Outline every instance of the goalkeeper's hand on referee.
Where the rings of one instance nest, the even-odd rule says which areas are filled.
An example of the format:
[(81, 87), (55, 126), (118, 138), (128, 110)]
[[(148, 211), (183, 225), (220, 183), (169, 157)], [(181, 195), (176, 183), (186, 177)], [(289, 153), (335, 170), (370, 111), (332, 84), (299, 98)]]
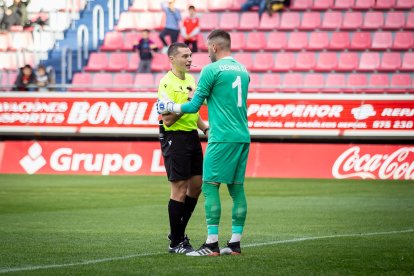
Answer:
[(180, 113), (181, 111), (181, 104), (178, 104), (169, 99), (168, 96), (163, 93), (162, 97), (163, 98), (158, 100), (156, 105), (157, 109), (157, 112), (160, 114), (167, 114), (171, 112)]

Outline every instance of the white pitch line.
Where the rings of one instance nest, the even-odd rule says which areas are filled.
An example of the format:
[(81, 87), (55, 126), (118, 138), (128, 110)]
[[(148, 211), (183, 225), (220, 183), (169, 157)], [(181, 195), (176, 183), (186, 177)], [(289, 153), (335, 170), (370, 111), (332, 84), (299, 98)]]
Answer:
[[(151, 256), (164, 255), (170, 253), (162, 252), (158, 252), (154, 253), (145, 253), (129, 255), (117, 257), (98, 259), (92, 260), (88, 260), (80, 262), (63, 264), (57, 264), (43, 265), (22, 267), (10, 268), (6, 268), (0, 269), (0, 273), (5, 273), (26, 271), (30, 271), (43, 269), (58, 268), (85, 265), (129, 259), (134, 258)], [(388, 235), (406, 233), (413, 233), (414, 229), (408, 229), (404, 230), (400, 230), (384, 232), (359, 233), (355, 234), (344, 234), (321, 236), (309, 237), (305, 237), (286, 240), (275, 241), (259, 243), (255, 243), (243, 245), (244, 248), (266, 246), (278, 244), (292, 243), (306, 241), (325, 239), (335, 238), (352, 237), (375, 236), (380, 235)]]

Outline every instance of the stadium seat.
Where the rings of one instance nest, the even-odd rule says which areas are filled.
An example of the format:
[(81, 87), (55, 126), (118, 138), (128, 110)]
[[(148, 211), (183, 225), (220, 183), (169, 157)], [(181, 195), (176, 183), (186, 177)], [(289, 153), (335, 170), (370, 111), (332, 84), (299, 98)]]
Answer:
[(350, 48), (354, 50), (365, 50), (370, 48), (372, 43), (371, 40), (371, 34), (368, 32), (355, 32), (352, 37)]
[[(202, 33), (199, 33), (198, 36), (198, 48), (202, 51), (207, 51), (208, 47), (206, 44), (206, 42)], [(236, 48), (233, 48), (234, 44), (235, 41), (233, 39), (232, 37), (231, 42), (232, 49), (234, 49)]]
[(170, 65), (169, 60), (167, 55), (159, 53), (155, 53), (153, 56), (153, 61), (152, 59), (151, 67), (152, 71), (160, 72), (161, 71), (166, 71), (170, 69)]
[(134, 0), (133, 3), (133, 4), (129, 9), (129, 10), (134, 11), (144, 12), (148, 11), (149, 7), (149, 2), (152, 0)]
[(414, 12), (409, 12), (411, 13), (408, 13), (405, 26), (405, 29), (414, 29)]
[(302, 20), (299, 29), (304, 30), (314, 30), (319, 28), (321, 24), (321, 17), (319, 12), (304, 12), (302, 16)]
[(306, 74), (304, 80), (303, 84), (304, 88), (300, 90), (302, 92), (317, 93), (324, 89), (324, 74)]
[(364, 21), (362, 27), (363, 29), (367, 30), (371, 30), (380, 29), (383, 27), (384, 23), (384, 19), (383, 12), (369, 12), (369, 11), (365, 13)]
[(149, 3), (149, 5), (148, 10), (154, 12), (160, 12), (161, 10), (161, 2), (164, 0), (150, 0)]
[(279, 91), (281, 83), (280, 74), (279, 74), (266, 73), (262, 75), (260, 92), (275, 92)]
[(264, 13), (261, 18), (258, 29), (261, 30), (269, 30), (278, 29), (280, 22), (280, 16), (278, 13), (271, 16), (270, 16), (266, 13)]
[(361, 54), (360, 61), (358, 69), (360, 71), (374, 71), (378, 69), (380, 64), (380, 58), (379, 53), (371, 52), (365, 52)]
[(335, 30), (340, 28), (342, 23), (342, 13), (340, 12), (326, 12), (324, 15), (321, 28), (327, 30)]
[(249, 32), (247, 35), (245, 50), (250, 51), (258, 51), (261, 49), (265, 49), (266, 47), (266, 38), (263, 32)]
[[(232, 5), (230, 8), (230, 10), (239, 12), (241, 10), (241, 6), (247, 1), (245, 0), (233, 0)], [(200, 2), (207, 2), (205, 1), (197, 1)]]
[(135, 13), (135, 19), (134, 26), (136, 30), (142, 30), (147, 29), (152, 30), (157, 29), (161, 29), (162, 18), (163, 14), (161, 13)]
[(279, 52), (278, 54), (277, 52), (275, 59), (275, 63), (273, 67), (273, 71), (281, 72), (288, 71), (293, 69), (295, 65), (295, 57), (294, 53)]
[(348, 48), (350, 44), (350, 40), (349, 33), (347, 32), (333, 32), (331, 35), (331, 39), (329, 45), (329, 49), (332, 50), (343, 50)]
[(80, 91), (84, 91), (89, 90), (92, 86), (92, 75), (89, 73), (75, 73), (72, 80), (72, 87), (68, 90), (74, 92)]
[(286, 13), (282, 13), (282, 14), (279, 27), (278, 29), (281, 30), (293, 30), (298, 28), (300, 24), (300, 14), (296, 12), (288, 12)]
[(204, 13), (200, 18), (200, 29), (204, 31), (208, 30), (212, 30), (216, 28), (217, 28), (219, 20), (218, 14), (216, 13)]
[(245, 47), (246, 42), (245, 41), (245, 33), (243, 32), (232, 32), (230, 33), (231, 39), (231, 46), (232, 50), (237, 51), (244, 49)]
[(414, 72), (414, 52), (407, 52), (404, 55), (401, 70), (406, 71)]
[(354, 30), (358, 29), (362, 26), (363, 18), (362, 13), (360, 12), (347, 12), (344, 14), (343, 21), (341, 27), (341, 29), (346, 30)]
[(231, 0), (208, 0), (208, 10), (216, 12), (217, 11), (223, 11), (228, 10), (232, 7), (232, 3), (233, 4)]
[(23, 31), (21, 32), (12, 32), (12, 42), (10, 46), (10, 50), (29, 50), (29, 51), (33, 50), (33, 35), (31, 32), (27, 31)]
[(10, 46), (10, 34), (6, 32), (4, 33), (0, 33), (0, 51), (7, 51)]
[(339, 57), (337, 71), (352, 71), (357, 69), (359, 63), (358, 54), (353, 52), (342, 52)]
[[(233, 30), (237, 30), (239, 27), (239, 14), (237, 13), (222, 13), (221, 16), (219, 23), (219, 27), (224, 30), (229, 30), (227, 31)], [(217, 25), (213, 27), (216, 28), (217, 26)]]
[(134, 30), (135, 28), (135, 13), (131, 12), (123, 12), (122, 14), (121, 12), (120, 18), (116, 27), (115, 26), (115, 30), (119, 31), (123, 31)]
[(324, 71), (328, 72), (329, 71), (336, 70), (338, 62), (337, 57), (337, 53), (335, 52), (321, 52), (318, 57), (317, 62), (315, 69), (315, 71)]
[(133, 75), (128, 73), (119, 73), (114, 75), (113, 84), (111, 88), (108, 90), (115, 92), (128, 92), (132, 91), (132, 87), (134, 83)]
[(412, 89), (412, 86), (410, 74), (393, 74), (391, 78), (390, 87), (393, 87), (388, 91), (391, 92), (402, 93), (406, 92), (410, 89)]
[(281, 50), (286, 48), (287, 46), (287, 36), (285, 32), (270, 32), (268, 37), (267, 40), (267, 44), (266, 48), (269, 50)]
[(392, 46), (392, 33), (390, 32), (375, 32), (373, 37), (372, 44), (371, 48), (374, 50), (386, 50), (391, 48)]
[(367, 90), (367, 92), (376, 93), (384, 93), (389, 87), (389, 79), (388, 74), (371, 74), (369, 81), (369, 87)]
[(347, 10), (352, 8), (354, 4), (354, 0), (335, 0), (334, 2), (333, 9), (338, 10)]
[(293, 1), (292, 1), (290, 6), (289, 9), (292, 10), (299, 10), (303, 11), (308, 9), (312, 7), (312, 4), (313, 0), (295, 0)]
[(128, 66), (126, 70), (132, 72), (138, 71), (137, 70), (139, 65), (140, 59), (138, 53), (133, 53), (129, 55)]
[(315, 54), (312, 52), (299, 52), (296, 57), (295, 68), (294, 66), (295, 71), (309, 71), (314, 69), (316, 65)]
[(397, 0), (397, 4), (396, 2), (395, 8), (399, 9), (408, 10), (414, 8), (414, 1), (410, 0)]
[(310, 35), (308, 49), (313, 50), (322, 50), (327, 49), (329, 44), (329, 40), (328, 33), (326, 32), (311, 32)]
[(338, 93), (342, 92), (345, 86), (345, 75), (343, 74), (327, 74), (326, 80), (325, 81), (325, 85), (324, 92), (333, 93)]
[(381, 61), (379, 69), (381, 71), (395, 71), (400, 70), (401, 66), (401, 54), (398, 52), (384, 52), (382, 55)]
[[(106, 68), (107, 71), (118, 71), (127, 70), (128, 66), (128, 54), (124, 53), (112, 53), (109, 58), (108, 62), (108, 66)], [(136, 55), (135, 53), (132, 55)]]
[(91, 54), (89, 58), (88, 65), (84, 68), (86, 72), (87, 71), (96, 71), (105, 70), (107, 67), (108, 63), (107, 54), (105, 53), (91, 53)]
[(337, 1), (331, 0), (314, 0), (312, 10), (317, 10), (322, 11), (329, 10), (332, 6), (333, 8), (334, 2), (338, 2)]
[(308, 40), (307, 35), (309, 35), (305, 32), (291, 32), (289, 37), (287, 45), (287, 49), (292, 50), (297, 50), (306, 49), (308, 44)]
[(365, 92), (366, 89), (368, 85), (368, 81), (366, 75), (367, 74), (350, 74), (348, 77), (346, 84), (346, 89), (344, 89), (344, 92), (349, 92), (358, 93)]
[(396, 33), (394, 38), (393, 49), (398, 50), (404, 50), (411, 49), (413, 46), (414, 48), (414, 36), (412, 32), (396, 32)]
[(125, 34), (125, 38), (123, 42), (123, 46), (122, 46), (121, 50), (126, 51), (132, 51), (134, 45), (138, 44), (140, 37), (141, 36), (137, 33), (133, 32), (128, 32), (126, 33)]
[(257, 92), (260, 87), (260, 82), (261, 74), (254, 73), (250, 73), (252, 74), (249, 74), (250, 79), (248, 91), (251, 92)]
[(124, 45), (123, 34), (119, 32), (113, 31), (115, 32), (108, 32), (105, 36), (103, 44), (101, 48), (102, 51), (114, 51), (119, 50), (124, 48)]
[(234, 56), (235, 59), (246, 67), (247, 70), (251, 71), (253, 66), (253, 61), (252, 54), (250, 53), (236, 53)]
[(300, 92), (303, 87), (303, 75), (298, 73), (291, 73), (289, 74), (284, 74), (282, 89), (281, 88), (282, 92), (286, 92), (290, 93), (295, 92)]
[[(197, 12), (208, 12), (208, 1), (188, 1), (188, 5), (193, 4), (195, 7)], [(239, 8), (238, 11), (240, 10)]]
[(273, 53), (256, 53), (253, 64), (252, 71), (262, 71), (260, 72), (271, 70), (273, 66), (274, 62), (273, 57)]
[(374, 7), (375, 9), (379, 9), (388, 10), (393, 8), (396, 4), (396, 0), (376, 0), (375, 6)]
[(259, 16), (257, 12), (244, 12), (246, 13), (242, 13), (240, 17), (240, 21), (238, 29), (241, 30), (251, 30), (258, 29), (259, 25)]
[(368, 10), (375, 6), (375, 0), (355, 0), (355, 5), (354, 3), (353, 9), (358, 10)]
[(194, 71), (198, 72), (201, 71), (202, 68), (210, 63), (211, 61), (207, 53), (202, 53), (198, 52), (192, 54), (192, 64), (197, 67), (192, 67), (192, 70), (190, 71)]
[(89, 89), (89, 91), (108, 91), (113, 85), (113, 81), (112, 74), (108, 73), (96, 73), (93, 77), (93, 88)]
[[(147, 92), (150, 91), (156, 91), (155, 87), (158, 87), (158, 83), (160, 82), (154, 82), (154, 75), (150, 73), (145, 73), (147, 74), (139, 74), (135, 75), (134, 82), (134, 86), (133, 91)], [(163, 74), (159, 74), (162, 76), (163, 76)]]
[(405, 16), (404, 12), (388, 12), (386, 18), (384, 26), (384, 29), (397, 30), (404, 27), (405, 23)]

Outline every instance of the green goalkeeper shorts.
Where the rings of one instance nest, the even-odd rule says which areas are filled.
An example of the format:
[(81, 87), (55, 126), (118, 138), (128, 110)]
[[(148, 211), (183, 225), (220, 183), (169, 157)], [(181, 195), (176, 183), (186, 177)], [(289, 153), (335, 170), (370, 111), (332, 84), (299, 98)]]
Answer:
[(227, 184), (242, 184), (244, 183), (246, 168), (248, 158), (250, 143), (211, 142), (213, 143), (208, 143), (203, 164), (203, 181), (210, 182), (215, 182)]

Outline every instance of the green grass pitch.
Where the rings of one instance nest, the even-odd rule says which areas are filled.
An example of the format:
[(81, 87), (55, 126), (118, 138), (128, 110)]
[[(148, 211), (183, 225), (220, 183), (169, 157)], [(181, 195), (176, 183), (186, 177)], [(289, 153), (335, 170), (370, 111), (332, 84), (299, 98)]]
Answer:
[[(169, 185), (165, 177), (119, 176), (46, 176), (0, 175), (0, 274), (7, 273), (15, 275), (126, 275), (136, 274), (143, 275), (311, 275), (414, 275), (414, 181), (313, 180), (307, 179), (268, 179), (250, 178), (245, 181), (248, 203), (248, 215), (243, 239), (241, 256), (195, 257), (168, 254), (166, 236), (169, 231), (167, 209), (169, 194)], [(204, 201), (202, 196), (187, 230), (193, 246), (198, 247), (205, 240), (206, 234), (203, 205)], [(230, 236), (231, 222), (231, 201), (225, 185), (221, 185), (222, 215), (220, 226), (220, 242), (222, 246)]]

